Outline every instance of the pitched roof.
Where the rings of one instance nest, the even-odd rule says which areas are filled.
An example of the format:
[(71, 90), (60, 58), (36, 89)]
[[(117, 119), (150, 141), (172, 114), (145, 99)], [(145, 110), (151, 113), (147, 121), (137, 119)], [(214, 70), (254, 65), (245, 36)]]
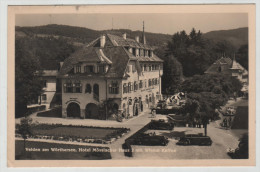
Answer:
[(149, 44), (144, 44), (140, 42), (137, 42), (136, 40), (128, 38), (124, 39), (125, 38), (116, 35), (108, 34), (107, 35), (108, 39), (111, 41), (114, 46), (118, 46), (131, 47), (140, 48), (149, 49), (153, 49), (152, 46), (148, 45)]
[(95, 47), (86, 47), (86, 46), (74, 53), (69, 57), (66, 59), (65, 60), (61, 69), (59, 75), (64, 75), (68, 73), (73, 68), (73, 64), (74, 65), (81, 62), (90, 62), (97, 63), (95, 62), (111, 64), (112, 62), (104, 55), (103, 50)]
[[(106, 44), (110, 45), (103, 48), (100, 47), (100, 37), (96, 39), (81, 49), (77, 51), (64, 61), (63, 65), (59, 73), (59, 76), (66, 75), (72, 70), (74, 65), (83, 62), (104, 63), (112, 65), (109, 70), (106, 74), (102, 74), (102, 76), (109, 77), (124, 77), (127, 65), (130, 60), (135, 60), (138, 65), (138, 61), (157, 62), (164, 62), (154, 54), (152, 57), (146, 57), (142, 56), (138, 57), (135, 56), (123, 47), (136, 47), (143, 48), (152, 49), (152, 47), (148, 45), (140, 43), (132, 39), (125, 39), (121, 37), (115, 35), (107, 34), (106, 37)], [(84, 74), (75, 74), (78, 75), (86, 75)], [(92, 74), (95, 75), (97, 74)]]
[[(219, 67), (222, 66), (226, 66), (228, 70), (230, 67), (231, 69), (232, 64), (232, 60), (230, 58), (222, 57), (219, 59), (210, 66), (205, 72), (206, 73), (214, 73), (218, 72)], [(226, 70), (225, 72), (227, 72)]]
[(235, 59), (231, 60), (230, 58), (226, 58), (222, 57), (219, 59), (210, 66), (205, 72), (206, 73), (214, 73), (218, 72), (220, 66), (225, 66), (224, 70), (220, 72), (224, 73), (227, 73), (235, 70), (239, 70), (243, 71), (243, 75), (247, 75), (248, 74), (247, 70), (238, 63)]
[[(108, 47), (101, 49), (102, 48), (90, 47), (84, 47), (83, 50), (79, 50), (79, 52), (74, 53), (74, 54), (65, 60), (63, 65), (59, 73), (60, 76), (68, 74), (73, 68), (74, 65), (79, 63), (82, 62), (104, 62), (101, 60), (105, 60), (107, 64), (112, 64), (109, 70), (104, 76), (109, 77), (123, 77), (128, 62), (131, 58), (127, 52), (123, 47)], [(103, 58), (99, 59), (99, 54), (102, 54)]]

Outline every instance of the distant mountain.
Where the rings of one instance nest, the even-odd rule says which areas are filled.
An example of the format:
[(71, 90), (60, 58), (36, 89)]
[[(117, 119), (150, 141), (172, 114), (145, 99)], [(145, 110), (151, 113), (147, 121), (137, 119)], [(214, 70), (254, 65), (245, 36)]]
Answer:
[[(142, 35), (142, 31), (132, 31), (127, 29), (107, 30), (99, 31), (86, 28), (73, 26), (61, 25), (52, 24), (52, 25), (39, 26), (33, 27), (16, 27), (16, 42), (23, 45), (25, 51), (30, 51), (35, 57), (39, 58), (41, 63), (41, 67), (45, 69), (53, 69), (59, 65), (59, 61), (62, 61), (66, 58), (72, 53), (82, 46), (92, 41), (104, 33), (108, 33), (121, 36), (123, 33), (127, 33), (127, 37), (134, 39), (136, 35), (139, 36), (141, 41)], [(225, 40), (229, 42), (237, 49), (241, 46), (248, 43), (248, 28), (240, 28), (238, 29), (213, 31), (203, 34), (203, 37), (212, 40), (216, 42)], [(171, 40), (172, 35), (166, 34), (155, 33), (145, 32), (146, 39), (149, 44), (157, 48), (156, 53), (162, 58), (168, 42)]]
[[(64, 25), (59, 25), (54, 24), (50, 25), (31, 27), (21, 27), (17, 26), (16, 29), (16, 37), (33, 36), (43, 37), (52, 36), (60, 36), (62, 37), (70, 40), (77, 43), (82, 43), (86, 44), (92, 41), (101, 35), (105, 33), (108, 33), (117, 35), (121, 35), (126, 32), (127, 36), (128, 37), (134, 39), (136, 35), (137, 36), (142, 36), (142, 31), (133, 31), (125, 29), (111, 30), (107, 30), (99, 31), (81, 27), (70, 26)], [(153, 46), (159, 46), (166, 45), (169, 40), (171, 39), (171, 35), (146, 32), (145, 33), (146, 39), (149, 44)]]
[(226, 41), (230, 42), (237, 50), (241, 45), (244, 45), (248, 43), (248, 27), (246, 27), (244, 28), (233, 29), (227, 30), (223, 30), (211, 31), (203, 34), (203, 37), (209, 39), (210, 39), (216, 42), (225, 40)]

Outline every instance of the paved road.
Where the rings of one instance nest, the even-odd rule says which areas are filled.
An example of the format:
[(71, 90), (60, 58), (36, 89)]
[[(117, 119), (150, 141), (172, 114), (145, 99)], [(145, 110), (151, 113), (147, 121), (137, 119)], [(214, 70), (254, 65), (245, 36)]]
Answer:
[[(214, 121), (208, 127), (208, 134), (211, 138), (213, 142), (212, 146), (186, 146), (176, 145), (177, 141), (170, 135), (174, 135), (177, 133), (181, 133), (185, 132), (186, 134), (199, 133), (203, 133), (203, 128), (195, 128), (177, 127), (172, 131), (168, 131), (158, 130), (155, 132), (159, 135), (164, 135), (169, 137), (170, 141), (167, 146), (133, 146), (133, 150), (134, 149), (138, 151), (133, 153), (133, 159), (191, 159), (230, 159), (226, 152), (228, 148), (236, 148), (238, 144), (238, 137), (233, 135), (230, 130), (224, 130), (218, 127)], [(245, 130), (240, 132), (242, 133), (246, 132)]]
[[(109, 147), (116, 152), (111, 152), (112, 159), (227, 159), (231, 158), (226, 154), (228, 148), (236, 148), (238, 144), (238, 140), (241, 134), (247, 132), (247, 130), (226, 130), (220, 127), (219, 126), (220, 121), (212, 122), (208, 125), (208, 134), (211, 138), (213, 142), (212, 146), (184, 146), (176, 145), (177, 140), (175, 140), (176, 134), (180, 134), (203, 133), (205, 129), (201, 128), (175, 127), (173, 131), (157, 130), (153, 130), (159, 135), (163, 135), (169, 138), (171, 140), (167, 146), (132, 146), (133, 150), (134, 150), (133, 157), (125, 157), (123, 152), (119, 152), (126, 138), (127, 138), (133, 134), (141, 128), (151, 120), (149, 110), (141, 115), (124, 122), (109, 121), (93, 120), (72, 119), (54, 118), (45, 118), (33, 116), (34, 121), (37, 121), (41, 123), (57, 123), (77, 125), (105, 126), (118, 127), (126, 127), (132, 129), (129, 133), (114, 142), (110, 145), (105, 145)], [(157, 115), (156, 118), (162, 118), (166, 116), (163, 115)], [(19, 123), (19, 120), (15, 121)]]

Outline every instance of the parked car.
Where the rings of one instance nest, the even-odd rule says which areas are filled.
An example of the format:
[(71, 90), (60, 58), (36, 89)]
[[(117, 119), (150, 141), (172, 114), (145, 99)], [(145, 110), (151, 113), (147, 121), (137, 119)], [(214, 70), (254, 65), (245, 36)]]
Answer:
[(166, 108), (166, 104), (165, 100), (160, 100), (157, 104), (156, 109), (162, 109)]
[(210, 137), (208, 136), (204, 136), (201, 134), (187, 134), (189, 135), (185, 135), (185, 136), (180, 138), (178, 142), (175, 144), (182, 145), (198, 145), (202, 146), (205, 145), (210, 146), (212, 145), (212, 141)]
[(174, 124), (173, 122), (169, 122), (163, 119), (158, 119), (160, 120), (151, 120), (151, 122), (149, 124), (149, 129), (165, 130), (172, 130), (174, 128)]
[(169, 141), (167, 137), (163, 136), (159, 136), (154, 134), (155, 133), (151, 133), (147, 134), (143, 133), (135, 137), (133, 141), (132, 140), (132, 145), (138, 145), (155, 146), (161, 146), (159, 145), (165, 146), (167, 145)]

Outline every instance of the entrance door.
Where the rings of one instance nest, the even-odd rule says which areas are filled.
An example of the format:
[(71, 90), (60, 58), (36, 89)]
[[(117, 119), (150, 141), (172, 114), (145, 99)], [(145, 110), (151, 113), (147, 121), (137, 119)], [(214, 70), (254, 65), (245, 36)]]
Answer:
[(72, 103), (74, 102), (70, 103), (67, 107), (67, 117), (80, 118), (80, 106), (76, 103)]
[(93, 103), (88, 103), (90, 104), (87, 104), (85, 111), (85, 118), (92, 119), (99, 119), (99, 113), (97, 105)]

